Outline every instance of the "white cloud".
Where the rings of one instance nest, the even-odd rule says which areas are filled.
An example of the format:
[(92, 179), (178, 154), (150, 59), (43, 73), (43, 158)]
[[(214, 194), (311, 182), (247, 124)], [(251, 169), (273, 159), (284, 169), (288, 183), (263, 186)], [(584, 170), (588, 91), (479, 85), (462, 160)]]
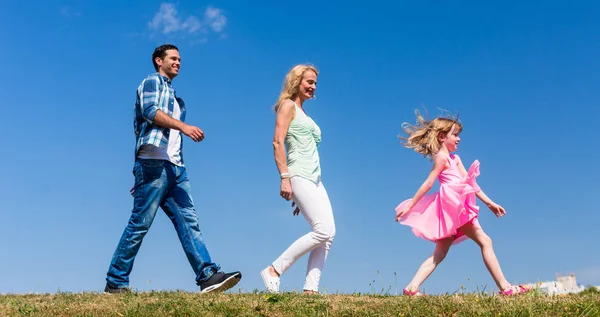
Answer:
[(194, 16), (191, 16), (186, 19), (186, 21), (182, 24), (182, 28), (185, 30), (187, 30), (191, 33), (193, 33), (197, 31), (201, 28), (202, 24), (199, 19)]
[(153, 36), (160, 34), (164, 36), (190, 38), (195, 42), (204, 42), (206, 34), (211, 32), (223, 34), (222, 33), (227, 23), (227, 19), (220, 8), (208, 7), (202, 18), (192, 15), (185, 17), (180, 14), (175, 4), (166, 2), (161, 4), (159, 10), (148, 24), (148, 27), (151, 31)]
[(210, 7), (208, 7), (205, 12), (205, 18), (207, 22), (210, 26), (216, 33), (220, 33), (226, 25), (227, 23), (227, 18), (223, 15), (222, 10), (216, 8)]
[(66, 17), (69, 17), (80, 16), (81, 14), (82, 13), (73, 8), (68, 6), (64, 6), (59, 10), (60, 14)]
[(150, 28), (156, 31), (160, 31), (164, 34), (168, 34), (177, 31), (181, 30), (181, 23), (177, 15), (177, 11), (174, 5), (167, 3), (162, 3), (159, 10), (155, 15), (153, 19), (149, 24)]

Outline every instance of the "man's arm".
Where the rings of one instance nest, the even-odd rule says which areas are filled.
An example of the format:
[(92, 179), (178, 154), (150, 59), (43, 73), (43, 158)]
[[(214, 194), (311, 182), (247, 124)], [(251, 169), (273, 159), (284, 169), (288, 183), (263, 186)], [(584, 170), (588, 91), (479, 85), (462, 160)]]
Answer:
[(204, 134), (202, 130), (197, 127), (186, 124), (179, 120), (172, 118), (162, 111), (158, 110), (154, 118), (154, 124), (162, 127), (167, 128), (178, 130), (189, 137), (196, 142), (202, 141), (204, 138)]
[(142, 98), (142, 115), (149, 123), (165, 128), (174, 129), (180, 131), (185, 135), (186, 135), (196, 142), (202, 141), (204, 138), (204, 134), (202, 130), (197, 127), (186, 124), (181, 121), (171, 117), (161, 110), (158, 107), (160, 83), (157, 77), (152, 77), (147, 79), (143, 83), (141, 100)]
[(157, 77), (150, 77), (145, 79), (142, 83), (141, 92), (139, 97), (141, 104), (141, 112), (144, 119), (153, 125), (156, 114), (159, 110), (158, 104), (159, 102), (159, 87), (160, 83)]

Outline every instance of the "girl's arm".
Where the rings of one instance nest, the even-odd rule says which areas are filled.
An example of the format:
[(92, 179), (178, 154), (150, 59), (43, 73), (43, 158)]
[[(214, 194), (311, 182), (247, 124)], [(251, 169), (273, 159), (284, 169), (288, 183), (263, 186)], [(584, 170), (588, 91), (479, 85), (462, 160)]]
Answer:
[(446, 157), (440, 155), (435, 157), (434, 165), (427, 178), (419, 188), (410, 202), (404, 209), (397, 214), (396, 220), (397, 220), (410, 211), (414, 206), (432, 187), (441, 171), (443, 171), (447, 166), (447, 161)]
[[(477, 196), (496, 216), (500, 217), (504, 215), (506, 213), (503, 207), (497, 204), (493, 201), (480, 189), (476, 194), (476, 198)], [(455, 154), (457, 162), (457, 166), (459, 170), (463, 177), (466, 177), (468, 173), (467, 172), (459, 156)]]
[(494, 202), (481, 190), (480, 191), (476, 193), (476, 195), (481, 201), (485, 203), (490, 210), (498, 217), (503, 217), (506, 213), (505, 209), (500, 205)]

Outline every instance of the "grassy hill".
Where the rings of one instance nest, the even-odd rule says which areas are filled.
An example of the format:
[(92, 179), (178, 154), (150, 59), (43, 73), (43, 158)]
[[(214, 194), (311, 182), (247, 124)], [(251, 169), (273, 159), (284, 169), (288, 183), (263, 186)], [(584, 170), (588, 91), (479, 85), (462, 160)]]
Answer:
[(552, 297), (546, 295), (532, 294), (510, 297), (481, 294), (447, 295), (428, 296), (419, 298), (409, 298), (405, 296), (390, 296), (354, 294), (346, 295), (304, 295), (293, 293), (276, 294), (254, 293), (205, 294), (171, 291), (173, 292), (133, 292), (128, 294), (112, 295), (97, 293), (87, 293), (73, 294), (69, 293), (25, 295), (0, 295), (0, 316), (416, 316), (536, 316), (600, 316), (600, 293), (596, 291), (589, 291), (579, 294)]

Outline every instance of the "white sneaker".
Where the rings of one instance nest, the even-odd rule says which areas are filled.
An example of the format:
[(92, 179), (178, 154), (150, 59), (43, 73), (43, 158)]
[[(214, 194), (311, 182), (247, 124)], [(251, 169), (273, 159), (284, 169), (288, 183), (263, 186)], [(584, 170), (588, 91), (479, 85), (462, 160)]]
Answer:
[(279, 293), (280, 278), (272, 276), (269, 271), (269, 267), (268, 267), (264, 269), (260, 273), (263, 280), (265, 286), (269, 292), (274, 293)]

